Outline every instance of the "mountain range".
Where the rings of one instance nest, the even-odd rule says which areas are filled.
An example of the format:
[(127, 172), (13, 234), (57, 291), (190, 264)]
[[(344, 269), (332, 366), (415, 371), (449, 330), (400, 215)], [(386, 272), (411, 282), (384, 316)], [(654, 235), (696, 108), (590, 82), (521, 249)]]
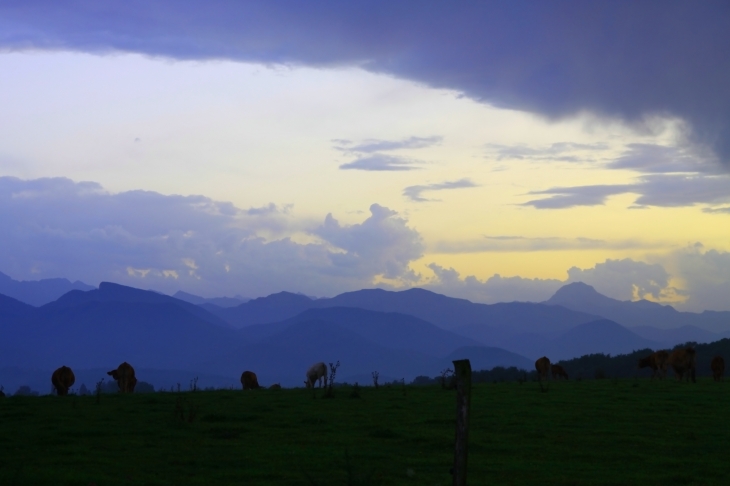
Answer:
[[(138, 378), (169, 389), (162, 376), (216, 377), (212, 382), (236, 382), (244, 369), (256, 370), (263, 385), (278, 382), (286, 386), (301, 385), (303, 372), (313, 361), (340, 362), (338, 381), (368, 381), (372, 371), (381, 372), (381, 379), (411, 379), (418, 375), (435, 376), (455, 359), (469, 358), (475, 370), (509, 365), (531, 370), (535, 359), (545, 354), (555, 361), (593, 353), (625, 354), (638, 349), (668, 347), (689, 340), (715, 340), (730, 330), (730, 313), (684, 313), (652, 302), (622, 302), (604, 296), (585, 284), (567, 284), (545, 303), (522, 303), (478, 304), (416, 288), (399, 292), (371, 289), (345, 293), (329, 299), (314, 299), (298, 294), (283, 292), (226, 307), (189, 294), (165, 295), (102, 281), (98, 288), (74, 289), (39, 307), (0, 294), (0, 370), (19, 370), (16, 376), (29, 376), (30, 370), (47, 372), (63, 364), (79, 370), (111, 369), (124, 360), (157, 378)], [(670, 330), (659, 327), (668, 314), (682, 325)]]

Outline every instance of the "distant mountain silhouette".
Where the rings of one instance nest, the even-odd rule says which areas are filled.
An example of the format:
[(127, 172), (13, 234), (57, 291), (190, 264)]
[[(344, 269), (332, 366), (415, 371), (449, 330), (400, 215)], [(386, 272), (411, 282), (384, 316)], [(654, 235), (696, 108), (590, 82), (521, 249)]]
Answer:
[(53, 301), (57, 299), (64, 294), (72, 290), (76, 290), (87, 291), (96, 288), (79, 281), (71, 282), (67, 279), (61, 278), (44, 279), (36, 281), (17, 281), (0, 271), (0, 294), (13, 298), (30, 305), (36, 306), (40, 306)]
[[(274, 325), (277, 329), (276, 334), (263, 338), (255, 344), (245, 345), (226, 355), (221, 355), (208, 362), (201, 364), (201, 368), (211, 372), (221, 369), (255, 369), (260, 380), (267, 383), (279, 382), (287, 386), (302, 386), (304, 378), (304, 373), (308, 366), (317, 361), (332, 362), (340, 361), (341, 365), (337, 376), (343, 381), (361, 380), (377, 370), (384, 377), (411, 380), (419, 375), (435, 376), (450, 361), (443, 355), (439, 357), (425, 353), (387, 336), (373, 336), (379, 343), (363, 337), (363, 329), (357, 329), (352, 321), (344, 323), (340, 321), (334, 322), (321, 319), (307, 319), (302, 316), (302, 320), (295, 319)], [(497, 362), (506, 366), (522, 366), (530, 362), (526, 358), (497, 349), (473, 352), (486, 362)], [(247, 332), (267, 325), (249, 327), (240, 332)], [(389, 314), (375, 313), (385, 317)], [(490, 354), (495, 354), (494, 358), (490, 359)]]
[(649, 326), (661, 329), (679, 328), (685, 326), (692, 326), (713, 332), (720, 333), (730, 331), (730, 312), (723, 312), (705, 311), (701, 313), (680, 312), (668, 305), (663, 305), (644, 300), (634, 302), (630, 301), (621, 301), (604, 296), (588, 285), (581, 282), (576, 282), (561, 287), (545, 304), (562, 306), (577, 311), (597, 315), (614, 321), (627, 327)]
[(235, 327), (243, 327), (258, 324), (277, 322), (290, 318), (313, 306), (313, 300), (305, 296), (288, 292), (280, 292), (269, 296), (254, 299), (235, 307), (212, 311)]
[[(414, 316), (341, 307), (306, 309), (300, 314), (282, 322), (248, 326), (237, 331), (216, 323), (217, 318), (200, 307), (165, 295), (110, 283), (102, 283), (98, 290), (69, 292), (56, 301), (37, 308), (0, 295), (0, 316), (7, 316), (0, 323), (0, 367), (51, 370), (63, 364), (76, 369), (112, 368), (124, 360), (132, 363), (135, 368), (184, 371), (237, 378), (244, 369), (254, 369), (264, 382), (281, 382), (290, 386), (300, 384), (304, 370), (316, 360), (342, 360), (342, 376), (368, 376), (373, 371), (381, 372), (382, 376), (411, 379), (417, 375), (438, 373), (446, 361), (444, 357), (465, 346), (478, 347), (478, 342), (440, 328)], [(254, 302), (253, 309), (273, 315), (280, 311), (278, 304), (313, 302), (306, 297), (283, 293)], [(488, 361), (490, 353), (498, 355), (494, 359), (507, 365), (523, 365), (526, 359), (501, 350), (491, 349), (480, 352)]]
[(2, 329), (3, 321), (5, 319), (12, 319), (16, 318), (29, 319), (33, 317), (37, 309), (36, 307), (20, 301), (14, 298), (3, 295), (0, 294), (0, 329)]
[(205, 298), (181, 291), (177, 291), (172, 297), (197, 305), (211, 304), (223, 308), (235, 307), (249, 301), (250, 299), (239, 297), (229, 297)]
[(122, 302), (107, 302), (91, 301), (72, 306), (49, 309), (40, 308), (31, 326), (16, 322), (16, 329), (7, 329), (0, 345), (0, 366), (51, 368), (65, 364), (72, 367), (89, 368), (118, 364), (125, 361), (144, 367), (164, 369), (189, 369), (197, 361), (235, 347), (245, 339), (234, 331), (203, 320), (179, 306), (171, 303)]
[(87, 291), (74, 290), (65, 294), (55, 301), (41, 307), (42, 312), (54, 312), (63, 308), (76, 306), (83, 303), (96, 302), (167, 304), (177, 306), (205, 321), (223, 327), (230, 327), (226, 321), (198, 306), (166, 295), (151, 291), (143, 290), (108, 282), (101, 282), (98, 289)]
[(622, 326), (612, 321), (604, 319), (579, 325), (550, 341), (547, 349), (551, 360), (560, 359), (566, 359), (593, 353), (616, 354), (626, 354), (639, 349), (651, 348), (655, 349), (659, 347), (657, 343), (641, 337)]
[(260, 341), (278, 335), (294, 324), (309, 321), (326, 321), (348, 330), (376, 344), (393, 349), (417, 351), (434, 356), (444, 356), (455, 349), (465, 346), (479, 346), (478, 342), (438, 327), (430, 323), (409, 315), (371, 311), (357, 308), (335, 307), (320, 309), (309, 309), (294, 317), (278, 323), (251, 326), (239, 331), (246, 335), (247, 339)]
[(534, 370), (534, 361), (515, 353), (510, 352), (500, 348), (479, 346), (470, 346), (457, 349), (444, 358), (444, 365), (453, 369), (452, 361), (464, 359), (469, 359), (471, 364), (472, 370), (488, 370), (497, 366), (510, 367), (512, 366), (529, 371)]
[[(474, 370), (502, 365), (532, 369), (535, 358), (546, 354), (552, 361), (591, 353), (627, 353), (635, 349), (668, 347), (668, 340), (658, 339), (665, 330), (641, 327), (642, 337), (614, 321), (566, 308), (563, 304), (589, 306), (607, 311), (623, 308), (683, 314), (652, 303), (624, 303), (603, 297), (590, 288), (575, 286), (555, 295), (560, 305), (514, 303), (487, 305), (451, 298), (420, 289), (397, 292), (366, 290), (345, 293), (334, 298), (313, 300), (298, 294), (283, 292), (224, 309), (206, 302), (201, 306), (159, 293), (103, 282), (97, 290), (72, 290), (51, 303), (36, 308), (0, 294), (0, 366), (49, 371), (63, 364), (79, 369), (111, 368), (126, 360), (142, 370), (171, 370), (227, 377), (236, 381), (244, 369), (256, 371), (263, 383), (278, 382), (290, 386), (302, 383), (304, 370), (315, 361), (341, 362), (339, 379), (368, 377), (375, 370), (385, 377), (412, 379), (418, 375), (434, 376), (454, 359), (470, 358)], [(674, 330), (673, 340), (699, 335), (702, 329), (687, 327)], [(233, 328), (225, 322), (234, 322), (238, 328)]]
[(670, 348), (678, 344), (687, 342), (708, 343), (717, 341), (727, 336), (727, 332), (724, 334), (715, 333), (693, 326), (688, 325), (677, 328), (671, 329), (660, 329), (650, 326), (639, 326), (630, 328), (631, 331), (644, 338), (657, 342), (664, 347)]

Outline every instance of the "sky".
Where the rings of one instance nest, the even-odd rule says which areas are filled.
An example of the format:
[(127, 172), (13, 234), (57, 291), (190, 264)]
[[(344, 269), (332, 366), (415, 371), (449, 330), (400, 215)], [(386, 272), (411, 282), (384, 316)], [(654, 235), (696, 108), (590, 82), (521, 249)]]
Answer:
[(582, 280), (608, 296), (623, 300), (648, 299), (691, 311), (730, 310), (730, 44), (730, 6), (723, 2), (633, 1), (395, 2), (193, 1), (2, 2), (0, 10), (0, 271), (18, 280), (64, 277), (92, 284), (109, 281), (170, 293), (180, 290), (207, 297), (238, 295), (251, 298), (285, 290), (322, 298), (361, 288), (407, 289), (415, 286), (477, 302), (544, 301), (564, 284)]

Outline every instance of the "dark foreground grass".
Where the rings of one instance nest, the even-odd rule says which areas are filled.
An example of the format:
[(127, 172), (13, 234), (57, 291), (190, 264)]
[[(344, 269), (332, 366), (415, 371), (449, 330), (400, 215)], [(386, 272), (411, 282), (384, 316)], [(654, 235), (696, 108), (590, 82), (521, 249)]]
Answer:
[[(385, 388), (361, 388), (359, 399), (349, 397), (351, 389), (342, 386), (331, 400), (304, 390), (227, 391), (114, 395), (75, 397), (11, 397), (0, 400), (0, 485), (138, 485), (237, 484), (292, 485), (399, 484), (450, 485), (449, 469), (453, 459), (455, 394), (436, 387)], [(537, 382), (482, 384), (473, 389), (470, 435), (469, 484), (560, 484), (564, 485), (613, 484), (667, 485), (672, 484), (726, 484), (730, 477), (728, 405), (730, 401), (730, 384), (701, 380), (696, 384), (628, 379), (551, 383), (548, 392), (541, 392)]]

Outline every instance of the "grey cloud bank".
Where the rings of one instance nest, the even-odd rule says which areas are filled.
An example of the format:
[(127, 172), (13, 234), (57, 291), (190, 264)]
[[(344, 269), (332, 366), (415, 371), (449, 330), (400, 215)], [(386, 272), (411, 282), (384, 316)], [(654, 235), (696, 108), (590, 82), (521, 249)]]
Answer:
[(539, 209), (561, 209), (579, 206), (603, 205), (610, 196), (629, 193), (638, 194), (633, 207), (657, 206), (662, 207), (673, 207), (692, 206), (698, 204), (723, 204), (730, 201), (730, 177), (723, 175), (714, 176), (670, 174), (653, 174), (640, 177), (635, 184), (599, 185), (564, 187), (557, 187), (539, 191), (531, 191), (529, 195), (547, 195), (547, 198), (530, 200), (523, 204)]
[(301, 231), (302, 222), (292, 222), (275, 204), (243, 211), (229, 203), (216, 201), (202, 196), (176, 196), (136, 190), (112, 195), (94, 182), (77, 183), (63, 178), (28, 180), (0, 176), (0, 216), (5, 232), (0, 257), (0, 269), (17, 279), (38, 279), (62, 275), (93, 284), (105, 280), (172, 293), (179, 289), (210, 296), (238, 293), (255, 297), (284, 290), (301, 291), (315, 295), (332, 295), (369, 286), (377, 274), (392, 279), (413, 279), (407, 263), (421, 256), (423, 245), (419, 234), (394, 212), (376, 204), (370, 207), (371, 215), (360, 224), (344, 226), (329, 214), (321, 226), (313, 225), (302, 230), (321, 242), (301, 244), (287, 236), (269, 240), (258, 235), (257, 230), (288, 229), (290, 233)]
[(82, 2), (9, 2), (0, 6), (0, 47), (6, 49), (63, 49), (97, 53), (132, 52), (182, 59), (228, 59), (254, 62), (332, 66), (355, 65), (371, 71), (391, 74), (435, 87), (453, 89), (476, 99), (504, 107), (529, 111), (554, 119), (587, 111), (641, 125), (648, 116), (677, 116), (688, 122), (687, 140), (712, 147), (726, 167), (730, 161), (730, 65), (726, 60), (730, 45), (730, 5), (726, 2), (586, 2), (578, 0), (554, 2), (523, 1), (507, 2), (394, 2), (376, 1), (328, 2), (262, 1), (240, 2), (210, 1), (206, 3), (169, 1), (151, 3), (138, 1), (94, 3)]

